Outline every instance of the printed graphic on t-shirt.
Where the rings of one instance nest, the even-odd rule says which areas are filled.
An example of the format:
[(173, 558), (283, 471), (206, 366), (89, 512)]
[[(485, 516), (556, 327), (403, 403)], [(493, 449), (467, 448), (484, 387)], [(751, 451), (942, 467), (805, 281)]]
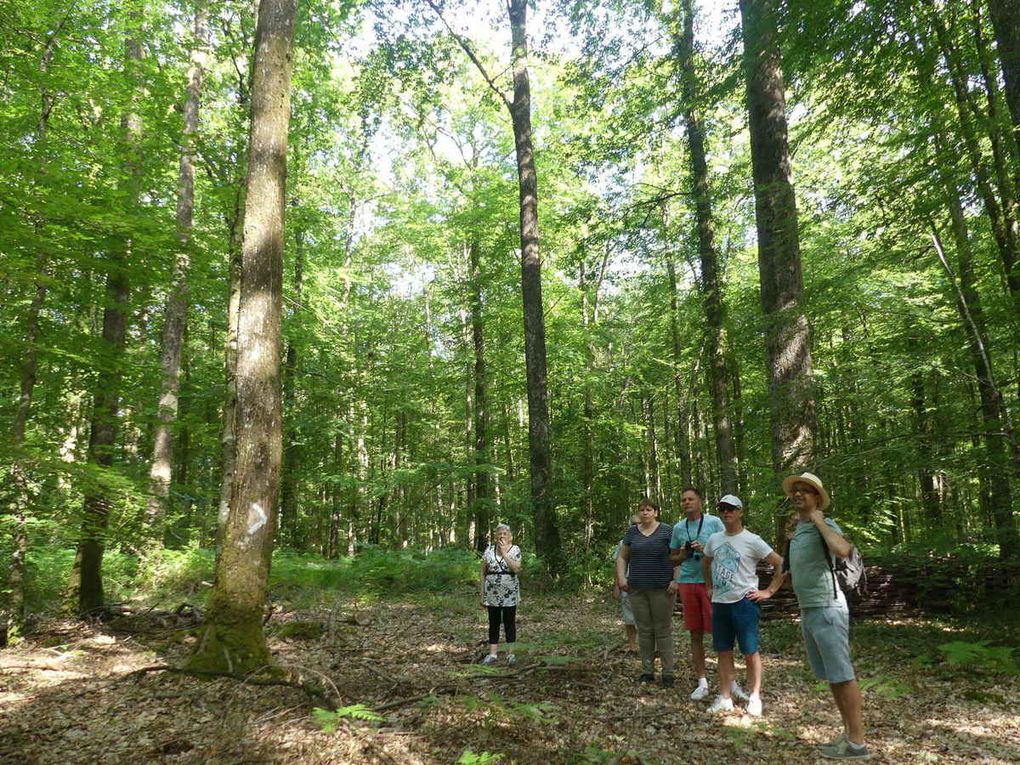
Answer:
[(714, 563), (712, 568), (713, 582), (716, 597), (721, 597), (737, 588), (737, 581), (741, 557), (740, 553), (728, 542), (724, 542), (714, 551)]

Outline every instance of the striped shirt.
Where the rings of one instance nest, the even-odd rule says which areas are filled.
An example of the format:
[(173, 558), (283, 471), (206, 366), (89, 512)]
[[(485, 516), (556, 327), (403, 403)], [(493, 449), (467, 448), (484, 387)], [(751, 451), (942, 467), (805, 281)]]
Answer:
[(670, 560), (670, 551), (669, 547), (673, 529), (671, 525), (660, 522), (657, 528), (647, 537), (641, 532), (638, 525), (631, 525), (622, 543), (629, 547), (630, 553), (628, 582), (631, 589), (666, 589), (673, 577), (673, 565)]

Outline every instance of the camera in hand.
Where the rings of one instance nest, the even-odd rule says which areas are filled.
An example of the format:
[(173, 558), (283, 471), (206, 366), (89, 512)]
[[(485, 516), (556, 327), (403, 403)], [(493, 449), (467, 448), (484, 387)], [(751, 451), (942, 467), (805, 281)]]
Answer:
[(684, 548), (689, 556), (694, 560), (697, 560), (701, 558), (701, 553), (693, 548), (693, 541), (686, 541)]

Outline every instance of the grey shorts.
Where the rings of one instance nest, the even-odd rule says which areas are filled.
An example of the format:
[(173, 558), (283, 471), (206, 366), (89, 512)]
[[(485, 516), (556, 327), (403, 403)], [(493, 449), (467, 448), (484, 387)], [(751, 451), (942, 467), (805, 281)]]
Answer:
[(630, 600), (629, 592), (621, 592), (620, 597), (621, 616), (622, 620), (625, 625), (636, 625), (633, 609)]
[(801, 609), (801, 629), (804, 637), (809, 663), (817, 678), (830, 683), (841, 683), (855, 679), (855, 672), (851, 661), (849, 647), (849, 613), (845, 604), (831, 606), (813, 607)]

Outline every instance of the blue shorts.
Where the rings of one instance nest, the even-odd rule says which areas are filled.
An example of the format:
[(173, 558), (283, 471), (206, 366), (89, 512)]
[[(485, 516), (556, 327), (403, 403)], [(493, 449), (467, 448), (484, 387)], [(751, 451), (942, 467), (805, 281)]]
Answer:
[(712, 636), (713, 647), (716, 652), (728, 652), (733, 650), (735, 640), (738, 644), (741, 652), (744, 656), (759, 652), (759, 640), (758, 629), (760, 605), (746, 597), (736, 603), (712, 603)]
[(809, 663), (817, 678), (832, 683), (842, 683), (855, 679), (855, 674), (849, 651), (849, 614), (845, 602), (834, 606), (812, 607), (801, 609), (801, 627), (805, 642)]

